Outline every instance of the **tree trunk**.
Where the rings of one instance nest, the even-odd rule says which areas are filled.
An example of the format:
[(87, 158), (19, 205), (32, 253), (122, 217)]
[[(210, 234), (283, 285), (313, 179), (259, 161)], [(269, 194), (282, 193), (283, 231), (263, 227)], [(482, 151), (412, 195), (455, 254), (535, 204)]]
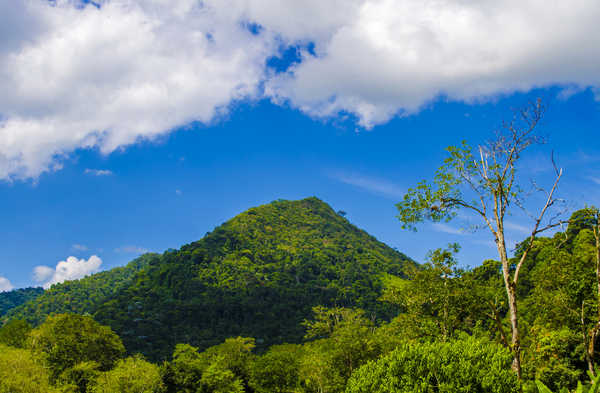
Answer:
[(516, 291), (516, 284), (511, 277), (503, 230), (501, 227), (496, 236), (496, 242), (502, 265), (504, 282), (507, 294), (509, 309), (509, 314), (511, 326), (511, 349), (513, 356), (512, 368), (520, 380), (522, 376), (521, 367), (521, 359), (520, 355), (521, 351), (520, 344), (520, 335), (518, 321), (518, 313)]
[(521, 350), (520, 345), (520, 335), (518, 323), (518, 316), (516, 294), (516, 285), (511, 282), (507, 290), (508, 294), (510, 316), (511, 328), (512, 332), (511, 345), (513, 354), (513, 358), (512, 369), (516, 372), (519, 379), (521, 379), (521, 363), (520, 354)]
[(593, 329), (587, 333), (585, 326), (585, 301), (582, 301), (580, 316), (581, 332), (583, 345), (585, 349), (585, 354), (584, 352), (586, 362), (588, 367), (588, 371), (595, 377), (595, 372), (592, 358), (593, 354), (593, 347), (590, 342), (589, 337), (594, 337)]

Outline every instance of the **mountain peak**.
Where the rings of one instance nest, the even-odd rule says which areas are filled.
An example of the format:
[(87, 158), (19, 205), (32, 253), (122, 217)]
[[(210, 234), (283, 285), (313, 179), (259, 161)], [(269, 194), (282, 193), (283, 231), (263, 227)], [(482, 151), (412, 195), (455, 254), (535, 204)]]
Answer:
[[(316, 196), (294, 201), (279, 200), (248, 209), (217, 227), (203, 238), (176, 250), (153, 256), (117, 289), (99, 297), (89, 291), (88, 283), (98, 279), (97, 274), (70, 285), (70, 293), (79, 293), (87, 299), (99, 299), (89, 311), (101, 323), (110, 325), (122, 338), (129, 352), (141, 352), (154, 359), (167, 357), (176, 343), (187, 343), (203, 348), (218, 343), (226, 337), (242, 335), (260, 339), (265, 346), (277, 343), (300, 341), (304, 334), (301, 321), (310, 316), (312, 307), (319, 305), (332, 306), (360, 307), (385, 320), (395, 311), (378, 303), (382, 287), (381, 278), (384, 273), (402, 275), (406, 265), (414, 262), (353, 225)], [(58, 286), (50, 297), (58, 303), (66, 296)], [(105, 288), (100, 282), (95, 287)]]

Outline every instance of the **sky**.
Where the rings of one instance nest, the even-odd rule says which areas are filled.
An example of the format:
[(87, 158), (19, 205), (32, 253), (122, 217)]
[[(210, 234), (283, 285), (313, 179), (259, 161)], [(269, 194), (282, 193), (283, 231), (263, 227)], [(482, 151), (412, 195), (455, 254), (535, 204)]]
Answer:
[[(445, 148), (465, 140), (474, 146), (485, 142), (515, 110), (540, 97), (548, 108), (539, 129), (548, 141), (522, 157), (521, 178), (546, 184), (552, 180), (551, 153), (564, 172), (559, 191), (571, 210), (599, 202), (600, 46), (596, 23), (600, 16), (600, 2), (578, 0), (553, 5), (537, 0), (472, 1), (468, 0), (218, 0), (19, 0), (0, 2), (0, 174), (0, 291), (35, 285), (45, 286), (124, 264), (144, 252), (160, 252), (194, 241), (226, 220), (251, 207), (280, 199), (299, 199), (314, 195), (345, 213), (352, 223), (416, 260), (424, 261), (429, 250), (459, 241), (461, 266), (475, 266), (496, 254), (490, 233), (462, 231), (468, 215), (456, 222), (420, 225), (416, 233), (401, 229), (395, 205), (409, 188), (432, 176), (445, 157)], [(517, 211), (507, 219), (509, 245), (525, 237), (532, 223)]]

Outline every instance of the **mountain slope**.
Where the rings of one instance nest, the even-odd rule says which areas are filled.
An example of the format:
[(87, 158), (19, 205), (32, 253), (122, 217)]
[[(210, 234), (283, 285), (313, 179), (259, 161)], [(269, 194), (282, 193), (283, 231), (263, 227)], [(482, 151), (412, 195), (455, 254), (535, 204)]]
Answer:
[(10, 310), (38, 297), (44, 292), (43, 288), (39, 287), (33, 287), (29, 288), (23, 288), (17, 289), (10, 291), (4, 292), (0, 292), (0, 318)]
[(241, 335), (254, 337), (265, 345), (277, 343), (298, 341), (303, 337), (302, 320), (310, 316), (312, 307), (318, 305), (356, 306), (364, 308), (379, 317), (388, 318), (392, 312), (377, 301), (381, 288), (381, 273), (401, 274), (406, 264), (412, 261), (354, 226), (317, 198), (309, 198), (299, 201), (280, 201), (250, 209), (225, 223), (198, 241), (182, 247), (179, 251), (167, 252), (160, 259), (138, 274), (137, 280), (112, 300), (101, 306), (95, 315), (99, 321), (110, 325), (119, 333), (129, 351), (140, 351), (153, 358), (167, 357), (175, 343), (184, 342), (203, 347), (218, 343), (227, 337)]
[(88, 276), (79, 280), (67, 281), (60, 284), (56, 284), (33, 299), (7, 312), (6, 319), (24, 319), (35, 325), (42, 323), (49, 314), (70, 312), (80, 314), (93, 314), (98, 306), (114, 295), (121, 289), (129, 284), (137, 272), (145, 267), (154, 259), (158, 258), (158, 254), (145, 254), (132, 261), (125, 266), (112, 269)]
[[(402, 274), (407, 264), (414, 264), (409, 258), (385, 245), (350, 223), (317, 198), (309, 198), (299, 201), (278, 201), (250, 209), (223, 224), (200, 240), (151, 258), (143, 269), (138, 270), (133, 277), (119, 288), (98, 295), (93, 291), (78, 291), (85, 299), (70, 299), (66, 285), (78, 285), (74, 282), (50, 290), (37, 300), (20, 307), (10, 316), (23, 317), (37, 323), (50, 311), (89, 312), (100, 322), (111, 326), (121, 337), (129, 352), (141, 352), (153, 360), (168, 357), (176, 343), (188, 343), (203, 348), (216, 344), (228, 337), (241, 335), (255, 337), (259, 346), (300, 341), (304, 333), (301, 322), (311, 316), (311, 308), (315, 305), (361, 307), (377, 318), (389, 318), (395, 311), (377, 301), (381, 291), (381, 277), (383, 273)], [(104, 288), (101, 276), (95, 275), (80, 281), (95, 282)]]

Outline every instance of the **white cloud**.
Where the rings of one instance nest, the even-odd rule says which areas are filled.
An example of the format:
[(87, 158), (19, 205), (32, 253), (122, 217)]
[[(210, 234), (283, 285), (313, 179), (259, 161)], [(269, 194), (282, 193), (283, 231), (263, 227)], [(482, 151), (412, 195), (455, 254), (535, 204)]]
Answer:
[(79, 148), (98, 148), (106, 154), (142, 139), (151, 139), (176, 127), (195, 121), (209, 123), (234, 100), (257, 96), (258, 87), (264, 72), (264, 63), (276, 42), (251, 33), (241, 22), (244, 18), (242, 8), (222, 2), (203, 2), (192, 0), (121, 0), (103, 1), (100, 8), (92, 6), (76, 7), (74, 0), (32, 0), (24, 2), (3, 2), (7, 12), (0, 15), (0, 25), (15, 23), (8, 18), (17, 17), (25, 26), (15, 31), (7, 30), (9, 44), (2, 45), (0, 52), (0, 85), (4, 87), (0, 100), (0, 178), (33, 178), (43, 172), (60, 168), (62, 157)]
[(343, 110), (356, 114), (363, 126), (368, 127), (384, 122), (396, 114), (412, 114), (437, 97), (470, 102), (495, 95), (555, 84), (563, 85), (571, 91), (600, 85), (600, 37), (597, 33), (597, 22), (600, 17), (600, 3), (592, 0), (578, 0), (551, 4), (533, 0), (476, 1), (466, 0), (365, 0), (360, 2), (357, 12), (348, 14), (328, 37), (316, 43), (318, 50), (317, 57), (304, 52), (303, 61), (289, 72), (268, 82), (270, 93), (317, 117), (332, 116)]
[(129, 245), (130, 246), (125, 246), (117, 248), (114, 251), (118, 253), (124, 253), (141, 254), (146, 253), (150, 250), (142, 247)]
[(331, 176), (330, 177), (340, 182), (354, 186), (370, 192), (396, 198), (403, 198), (404, 192), (402, 188), (386, 180), (362, 175), (357, 173), (349, 173), (335, 172), (328, 175)]
[(33, 277), (36, 282), (41, 282), (49, 280), (54, 274), (56, 270), (50, 267), (41, 265), (34, 268)]
[[(412, 114), (436, 98), (473, 102), (501, 94), (558, 84), (567, 89), (563, 97), (589, 87), (595, 92), (600, 85), (600, 37), (597, 33), (600, 3), (593, 0), (545, 3), (538, 0), (310, 0), (300, 1), (228, 0), (101, 0), (101, 6), (76, 7), (78, 0), (0, 1), (0, 87), (0, 179), (36, 178), (42, 172), (60, 169), (64, 158), (77, 149), (94, 148), (106, 154), (143, 139), (151, 139), (194, 121), (209, 124), (222, 115), (233, 101), (269, 97), (276, 102), (286, 102), (315, 117), (330, 117), (342, 112), (354, 113), (362, 126), (369, 127), (386, 121), (396, 114)], [(283, 45), (305, 45), (314, 42), (314, 54), (302, 50), (302, 61), (285, 73), (273, 74), (264, 64)], [(257, 35), (248, 29), (249, 21), (263, 26)]]
[(10, 291), (14, 288), (11, 283), (7, 278), (0, 276), (0, 292)]
[(79, 259), (73, 256), (68, 257), (65, 261), (58, 262), (54, 270), (53, 268), (46, 266), (36, 266), (34, 269), (34, 279), (38, 282), (44, 282), (43, 287), (47, 289), (51, 287), (53, 284), (60, 283), (69, 280), (74, 280), (82, 278), (90, 274), (97, 272), (102, 264), (102, 260), (97, 255), (93, 255), (87, 260), (83, 259)]
[(98, 169), (92, 169), (86, 168), (84, 171), (85, 174), (90, 174), (96, 176), (108, 176), (113, 174), (114, 173), (110, 170)]

